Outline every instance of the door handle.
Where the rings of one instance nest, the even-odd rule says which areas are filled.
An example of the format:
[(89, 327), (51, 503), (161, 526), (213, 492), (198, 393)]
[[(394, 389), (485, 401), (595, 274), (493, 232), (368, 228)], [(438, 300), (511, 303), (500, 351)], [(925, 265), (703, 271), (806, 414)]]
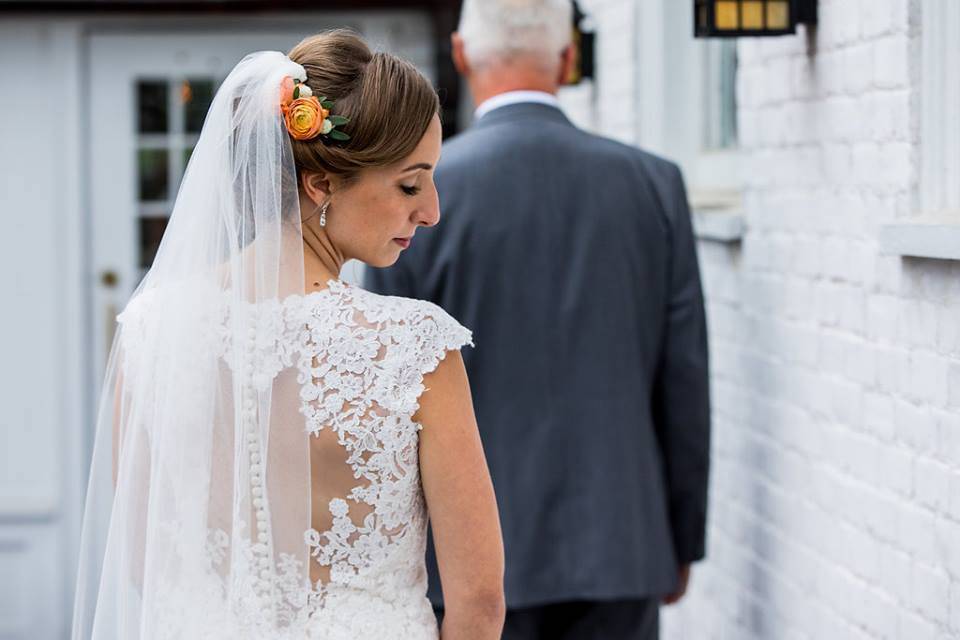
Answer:
[(101, 272), (100, 279), (101, 283), (104, 287), (111, 288), (116, 287), (119, 282), (119, 277), (115, 270), (110, 269)]

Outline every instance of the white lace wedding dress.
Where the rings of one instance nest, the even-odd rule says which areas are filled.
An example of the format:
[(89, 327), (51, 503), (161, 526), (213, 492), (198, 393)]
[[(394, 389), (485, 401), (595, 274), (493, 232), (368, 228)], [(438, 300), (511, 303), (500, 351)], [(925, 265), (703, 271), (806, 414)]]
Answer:
[[(263, 460), (263, 443), (248, 435), (244, 455), (249, 455), (250, 522), (241, 521), (231, 532), (217, 526), (216, 508), (206, 518), (206, 541), (197, 561), (180, 537), (182, 525), (158, 522), (152, 542), (169, 545), (181, 566), (153, 584), (149, 605), (144, 607), (151, 638), (296, 638), (306, 640), (436, 640), (438, 626), (426, 595), (425, 540), (428, 523), (418, 464), (419, 425), (412, 420), (424, 389), (423, 376), (434, 370), (449, 350), (471, 343), (471, 333), (433, 303), (378, 295), (335, 280), (325, 290), (290, 297), (255, 310), (259, 336), (239, 349), (230, 343), (230, 331), (222, 331), (220, 366), (236, 369), (238, 353), (247, 358), (250, 386), (274, 385), (274, 422), (309, 434), (310, 503), (309, 524), (298, 531), (278, 531), (279, 507), (266, 499), (262, 465), (284, 466), (276, 451)], [(138, 324), (159, 301), (146, 292), (122, 314), (128, 358), (136, 359)], [(301, 553), (279, 553), (276, 549), (280, 535), (301, 537)], [(280, 397), (298, 398), (297, 407), (276, 406)], [(226, 327), (230, 318), (218, 317), (211, 323), (214, 329)], [(268, 325), (275, 340), (263, 341), (263, 327)], [(275, 494), (284, 481), (270, 480)], [(293, 467), (296, 455), (287, 454)]]

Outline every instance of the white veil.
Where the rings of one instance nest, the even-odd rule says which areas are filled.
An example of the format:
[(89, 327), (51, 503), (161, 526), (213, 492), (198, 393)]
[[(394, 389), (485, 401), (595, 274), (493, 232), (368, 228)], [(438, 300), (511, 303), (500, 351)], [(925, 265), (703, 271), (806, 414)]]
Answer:
[(283, 637), (307, 606), (295, 596), (310, 582), (303, 533), (310, 526), (309, 438), (297, 413), (299, 388), (289, 371), (280, 375), (290, 357), (278, 346), (275, 308), (284, 297), (304, 293), (303, 252), (295, 167), (290, 140), (279, 109), (283, 77), (306, 79), (305, 69), (278, 52), (261, 52), (245, 57), (225, 80), (214, 99), (184, 177), (169, 224), (154, 263), (123, 313), (109, 360), (100, 404), (82, 542), (72, 637), (102, 639)]

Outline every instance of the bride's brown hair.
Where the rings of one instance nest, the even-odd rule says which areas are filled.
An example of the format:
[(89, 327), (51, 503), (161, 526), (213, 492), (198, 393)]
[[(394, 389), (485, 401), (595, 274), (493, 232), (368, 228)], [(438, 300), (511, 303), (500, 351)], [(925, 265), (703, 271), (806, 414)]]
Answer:
[(349, 180), (365, 167), (388, 165), (401, 160), (415, 149), (439, 109), (438, 96), (428, 80), (410, 63), (388, 53), (372, 52), (364, 40), (352, 31), (340, 29), (318, 33), (303, 40), (289, 52), (288, 57), (305, 68), (307, 76), (305, 83), (317, 97), (325, 97), (335, 103), (331, 113), (348, 117), (350, 122), (337, 128), (350, 136), (349, 141), (334, 141), (321, 136), (308, 141), (291, 140), (298, 173), (302, 170), (331, 172)]

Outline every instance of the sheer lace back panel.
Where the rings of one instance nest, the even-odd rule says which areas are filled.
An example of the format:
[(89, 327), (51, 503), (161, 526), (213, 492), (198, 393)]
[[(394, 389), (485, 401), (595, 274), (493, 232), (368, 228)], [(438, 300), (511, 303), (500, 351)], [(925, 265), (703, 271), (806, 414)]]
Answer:
[[(418, 449), (421, 426), (413, 421), (424, 387), (424, 375), (434, 370), (449, 350), (473, 343), (469, 332), (433, 303), (381, 296), (332, 280), (327, 289), (248, 310), (257, 316), (249, 344), (232, 345), (229, 336), (220, 342), (219, 367), (244, 372), (241, 395), (252, 398), (257, 388), (272, 387), (274, 401), (268, 410), (269, 436), (258, 441), (256, 428), (240, 434), (214, 429), (212, 444), (207, 452), (212, 480), (207, 490), (205, 561), (190, 564), (195, 570), (166, 572), (162, 580), (153, 580), (155, 627), (168, 629), (150, 637), (313, 638), (436, 638), (436, 622), (426, 596), (425, 552), (427, 513), (420, 482)], [(128, 367), (135, 367), (137, 314), (151, 312), (150, 304), (130, 306), (121, 319), (129, 326)], [(179, 526), (171, 527), (170, 566), (183, 566), (188, 547)], [(233, 425), (234, 404), (226, 393), (224, 405), (215, 409), (215, 424)], [(236, 404), (257, 423), (257, 410), (243, 401)], [(229, 322), (229, 317), (211, 313), (213, 329)], [(289, 428), (303, 433), (303, 450), (298, 450)], [(307, 505), (290, 501), (290, 496), (310, 495)], [(201, 620), (201, 626), (185, 627), (183, 620)], [(183, 613), (202, 609), (202, 617)]]
[(288, 327), (300, 327), (296, 340), (298, 381), (301, 386), (301, 408), (311, 440), (312, 528), (305, 533), (311, 552), (310, 576), (319, 592), (328, 584), (366, 586), (389, 591), (419, 587), (424, 580), (422, 559), (426, 528), (426, 514), (420, 484), (418, 460), (419, 426), (412, 421), (423, 388), (423, 375), (433, 370), (448, 349), (458, 348), (470, 340), (468, 332), (450, 319), (441, 309), (423, 302), (379, 296), (332, 281), (327, 291), (307, 295), (301, 308), (291, 307)]

